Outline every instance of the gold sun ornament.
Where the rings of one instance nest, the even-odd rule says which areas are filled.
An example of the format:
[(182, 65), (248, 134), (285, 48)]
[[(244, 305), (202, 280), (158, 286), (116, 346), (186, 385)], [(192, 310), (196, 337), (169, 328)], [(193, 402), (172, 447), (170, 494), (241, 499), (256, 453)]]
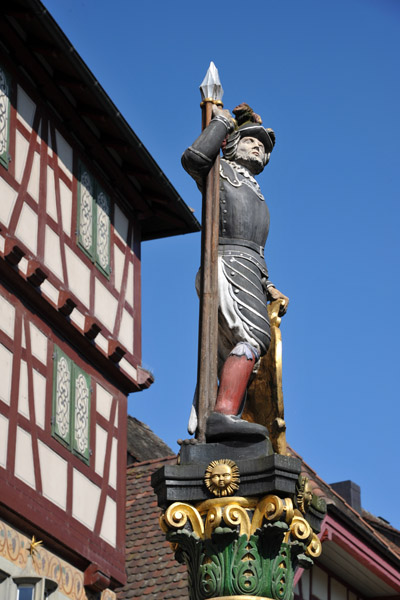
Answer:
[(204, 479), (206, 487), (216, 496), (226, 496), (231, 495), (239, 489), (240, 475), (239, 470), (235, 462), (229, 459), (219, 459), (221, 460), (212, 461), (208, 466), (205, 472)]
[(308, 478), (306, 477), (299, 476), (299, 480), (297, 486), (297, 503), (300, 510), (304, 515), (306, 513), (311, 503), (313, 495), (311, 487)]

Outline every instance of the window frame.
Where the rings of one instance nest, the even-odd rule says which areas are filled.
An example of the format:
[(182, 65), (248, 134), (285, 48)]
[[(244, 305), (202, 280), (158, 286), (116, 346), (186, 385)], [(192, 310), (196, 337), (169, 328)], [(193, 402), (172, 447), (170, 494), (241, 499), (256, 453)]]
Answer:
[[(6, 117), (7, 120), (5, 128), (6, 147), (4, 151), (0, 155), (0, 164), (8, 170), (10, 159), (9, 151), (10, 141), (10, 128), (11, 106), (10, 95), (11, 97), (11, 78), (9, 74), (5, 68), (0, 64), (0, 75), (3, 74), (5, 80), (5, 84), (8, 89), (4, 90), (0, 85), (0, 93), (2, 92), (4, 96), (7, 100)], [(0, 103), (1, 101), (1, 95), (0, 97)]]
[[(54, 345), (53, 358), (54, 362), (53, 369), (52, 412), (52, 426), (51, 433), (54, 438), (70, 451), (84, 462), (89, 465), (91, 452), (90, 447), (91, 400), (91, 377), (61, 350), (58, 346)], [(58, 366), (61, 360), (65, 361), (68, 367), (69, 377), (69, 388), (68, 393), (69, 406), (67, 410), (69, 422), (68, 433), (62, 436), (57, 420), (58, 396), (57, 394), (59, 381), (58, 376), (59, 373)], [(87, 391), (87, 418), (85, 426), (85, 430), (87, 434), (87, 444), (84, 450), (79, 449), (79, 441), (76, 437), (77, 403), (78, 399), (77, 394), (77, 380), (83, 377)]]
[[(80, 160), (78, 168), (78, 191), (77, 214), (77, 243), (80, 248), (103, 275), (108, 279), (110, 278), (111, 266), (111, 199), (91, 173)], [(89, 191), (90, 203), (90, 216), (91, 222), (90, 226), (91, 242), (90, 246), (86, 243), (82, 234), (82, 205), (84, 189), (88, 189), (83, 182), (84, 177), (90, 181), (91, 187)], [(107, 256), (107, 265), (103, 266), (99, 249), (99, 219), (104, 213), (107, 218), (107, 239), (105, 252)], [(107, 210), (102, 209), (99, 200), (107, 204)]]

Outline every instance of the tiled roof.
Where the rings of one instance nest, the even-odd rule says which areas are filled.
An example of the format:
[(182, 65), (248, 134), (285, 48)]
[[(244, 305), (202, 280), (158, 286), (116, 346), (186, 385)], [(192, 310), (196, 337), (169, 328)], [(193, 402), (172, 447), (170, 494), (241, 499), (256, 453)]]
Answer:
[(128, 464), (135, 462), (142, 462), (147, 460), (151, 460), (174, 454), (171, 448), (160, 439), (146, 424), (135, 418), (128, 415), (127, 428), (127, 438)]
[(144, 600), (188, 600), (186, 567), (177, 563), (170, 546), (160, 528), (158, 522), (160, 511), (157, 505), (157, 500), (150, 483), (151, 474), (166, 464), (176, 462), (176, 456), (170, 456), (166, 458), (152, 460), (135, 464), (128, 467), (127, 474), (126, 527), (126, 561), (127, 581), (126, 585), (118, 590), (117, 597), (121, 600), (139, 599)]

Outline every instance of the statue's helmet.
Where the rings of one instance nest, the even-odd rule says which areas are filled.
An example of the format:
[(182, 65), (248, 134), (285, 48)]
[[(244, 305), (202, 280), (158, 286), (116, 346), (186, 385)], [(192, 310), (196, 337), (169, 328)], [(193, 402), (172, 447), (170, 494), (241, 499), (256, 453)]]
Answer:
[(222, 150), (224, 157), (230, 160), (234, 160), (238, 144), (241, 138), (246, 137), (253, 137), (262, 142), (265, 148), (266, 158), (266, 164), (275, 144), (275, 134), (273, 130), (262, 126), (262, 120), (260, 116), (255, 113), (246, 103), (242, 103), (235, 108), (232, 112), (235, 116), (237, 127), (233, 133), (229, 134), (222, 144)]

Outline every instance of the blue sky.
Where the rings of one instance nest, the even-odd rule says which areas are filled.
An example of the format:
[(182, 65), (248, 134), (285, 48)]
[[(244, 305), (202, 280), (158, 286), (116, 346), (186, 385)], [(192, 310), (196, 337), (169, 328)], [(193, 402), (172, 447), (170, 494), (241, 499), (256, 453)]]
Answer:
[[(288, 441), (328, 483), (351, 479), (361, 486), (363, 507), (400, 527), (396, 501), (400, 494), (398, 429), (399, 413), (399, 227), (400, 53), (400, 4), (395, 0), (303, 0), (257, 0), (247, 5), (236, 0), (217, 4), (175, 0), (146, 2), (133, 0), (47, 0), (43, 2), (180, 194), (200, 220), (201, 198), (194, 183), (180, 166), (180, 155), (200, 131), (199, 87), (211, 59), (218, 67), (224, 90), (224, 106), (229, 109), (246, 100), (276, 132), (277, 142), (269, 164), (259, 180), (271, 212), (271, 230), (265, 254), (272, 281), (290, 297), (290, 308), (282, 323), (284, 362), (284, 391)], [(129, 413), (144, 421), (176, 451), (176, 439), (184, 436), (196, 378), (198, 304), (193, 279), (199, 265), (200, 235), (194, 235), (144, 243), (142, 254), (143, 292), (143, 364), (154, 371), (156, 381), (150, 390), (130, 396)]]

